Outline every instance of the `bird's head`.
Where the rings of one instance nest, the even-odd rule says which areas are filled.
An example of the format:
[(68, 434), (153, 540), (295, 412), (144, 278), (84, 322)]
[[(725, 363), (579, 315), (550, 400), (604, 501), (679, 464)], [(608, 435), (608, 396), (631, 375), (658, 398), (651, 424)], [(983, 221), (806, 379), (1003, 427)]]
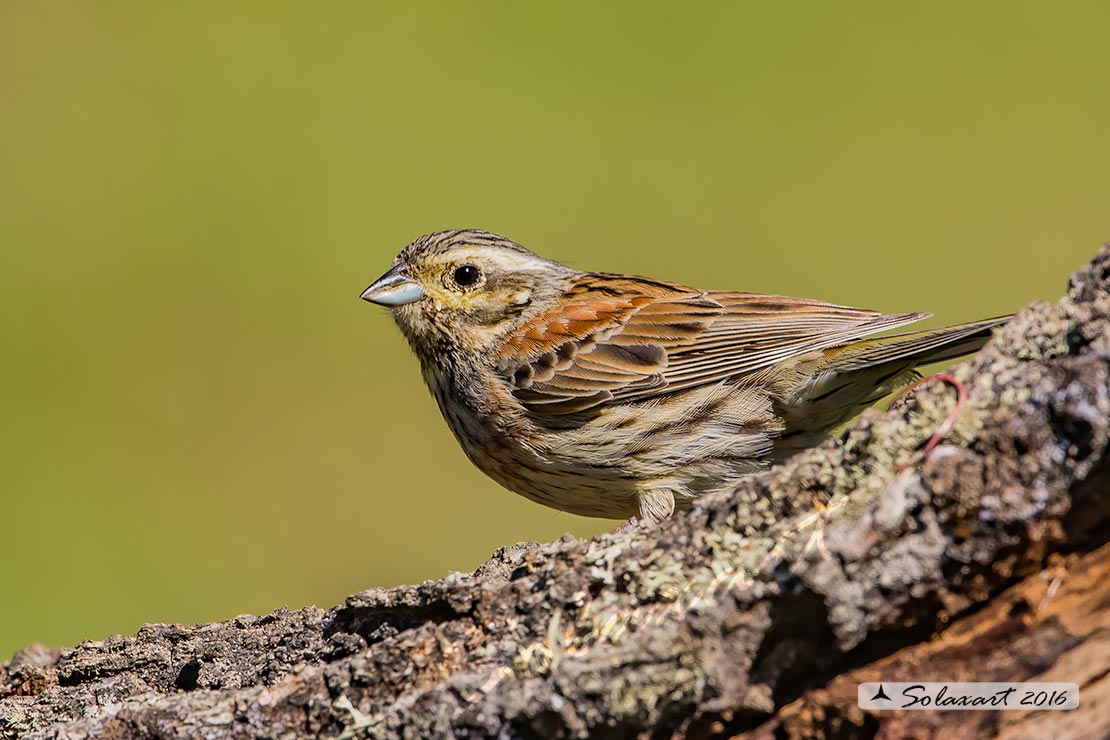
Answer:
[(467, 352), (485, 352), (497, 346), (506, 334), (558, 296), (573, 270), (539, 256), (507, 238), (479, 230), (455, 230), (438, 232), (421, 237), (399, 252), (392, 268), (369, 286), (360, 296), (365, 300), (389, 307), (402, 331), (417, 354), (426, 359), (452, 346)]

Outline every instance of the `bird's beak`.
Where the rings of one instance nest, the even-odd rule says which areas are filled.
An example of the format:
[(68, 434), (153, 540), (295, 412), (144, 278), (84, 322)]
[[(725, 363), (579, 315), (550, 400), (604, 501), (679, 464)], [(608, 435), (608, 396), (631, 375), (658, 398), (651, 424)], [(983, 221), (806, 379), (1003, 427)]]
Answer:
[(422, 298), (425, 294), (422, 288), (414, 281), (403, 273), (401, 265), (396, 265), (375, 281), (363, 291), (360, 297), (370, 302), (385, 306), (394, 307), (412, 303)]

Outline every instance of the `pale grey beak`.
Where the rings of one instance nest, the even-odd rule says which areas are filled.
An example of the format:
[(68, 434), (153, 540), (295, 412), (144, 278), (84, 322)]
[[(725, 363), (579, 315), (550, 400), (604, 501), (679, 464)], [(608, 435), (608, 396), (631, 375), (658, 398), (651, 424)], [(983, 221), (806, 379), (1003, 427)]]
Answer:
[(370, 302), (391, 307), (399, 306), (415, 302), (425, 295), (424, 291), (418, 284), (402, 273), (401, 265), (396, 265), (383, 275), (362, 292), (361, 298)]

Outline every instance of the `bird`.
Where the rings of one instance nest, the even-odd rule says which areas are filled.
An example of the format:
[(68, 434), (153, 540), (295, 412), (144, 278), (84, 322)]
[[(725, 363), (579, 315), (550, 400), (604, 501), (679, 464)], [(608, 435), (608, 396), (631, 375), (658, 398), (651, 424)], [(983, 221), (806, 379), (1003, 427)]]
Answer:
[(914, 367), (966, 355), (980, 348), (1007, 316), (895, 335), (871, 336), (928, 318), (928, 313), (884, 313), (807, 299), (746, 292), (701, 290), (671, 282), (632, 275), (579, 271), (545, 258), (503, 236), (477, 229), (456, 229), (422, 235), (399, 252), (391, 268), (361, 293), (362, 299), (388, 308), (417, 359), (425, 382), (464, 453), (484, 473), (504, 487), (535, 502), (577, 515), (626, 520), (632, 525), (651, 526), (690, 506), (699, 497), (732, 489), (739, 480), (825, 440), (831, 431), (917, 376)]

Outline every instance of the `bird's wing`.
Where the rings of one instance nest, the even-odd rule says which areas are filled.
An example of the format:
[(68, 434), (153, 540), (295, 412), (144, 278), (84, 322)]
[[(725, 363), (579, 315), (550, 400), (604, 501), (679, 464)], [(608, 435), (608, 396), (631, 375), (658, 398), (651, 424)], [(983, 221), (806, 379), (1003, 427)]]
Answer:
[(561, 303), (535, 317), (509, 335), (500, 350), (500, 370), (510, 382), (515, 396), (534, 414), (566, 414), (586, 410), (613, 400), (640, 400), (751, 373), (788, 360), (921, 319), (927, 314), (888, 315), (809, 300), (749, 293), (703, 292), (672, 284), (622, 276), (583, 274)]

